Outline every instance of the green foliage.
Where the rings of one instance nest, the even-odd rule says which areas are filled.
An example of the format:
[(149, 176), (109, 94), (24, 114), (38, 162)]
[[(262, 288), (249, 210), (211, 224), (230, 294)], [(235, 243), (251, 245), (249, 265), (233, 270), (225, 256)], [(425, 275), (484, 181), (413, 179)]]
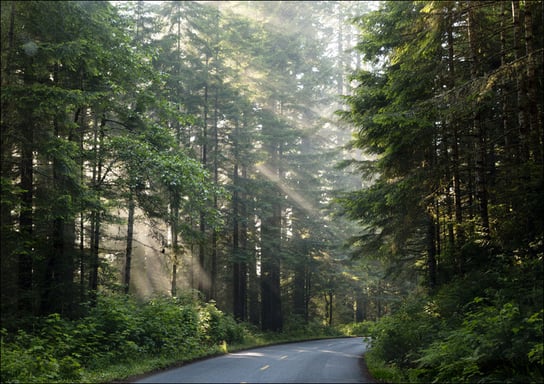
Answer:
[(435, 341), (427, 348), (422, 351), (422, 357), (417, 360), (423, 369), (419, 373), (419, 380), (438, 382), (448, 381), (467, 382), (496, 381), (507, 382), (533, 382), (542, 379), (543, 368), (541, 351), (543, 338), (542, 325), (542, 310), (527, 318), (523, 318), (517, 305), (508, 302), (502, 306), (483, 305), (484, 299), (476, 298), (473, 303), (474, 308), (465, 315), (461, 326), (445, 332), (441, 338)]
[(0, 381), (4, 383), (21, 383), (40, 382), (44, 383), (55, 382), (76, 382), (81, 379), (83, 369), (77, 354), (68, 352), (68, 345), (72, 340), (71, 336), (58, 316), (54, 315), (45, 320), (45, 324), (51, 327), (51, 332), (46, 334), (43, 330), (41, 335), (32, 335), (21, 330), (15, 335), (8, 335), (6, 330), (2, 328), (1, 353), (1, 362)]
[(213, 303), (186, 302), (182, 299), (159, 297), (142, 304), (127, 296), (102, 295), (96, 307), (92, 308), (87, 316), (78, 321), (66, 321), (56, 314), (35, 321), (36, 332), (31, 334), (21, 330), (15, 336), (2, 329), (1, 381), (5, 383), (28, 382), (50, 382), (55, 381), (76, 382), (81, 380), (85, 371), (101, 370), (115, 362), (117, 364), (140, 358), (150, 358), (160, 356), (170, 356), (179, 358), (203, 355), (210, 349), (225, 343), (242, 343), (245, 332), (243, 326), (237, 323), (229, 316), (217, 309)]
[(307, 322), (299, 315), (292, 315), (287, 317), (284, 325), (283, 334), (291, 337), (304, 339), (306, 337), (334, 337), (343, 335), (347, 335), (340, 329), (326, 325), (321, 321), (314, 319)]
[(371, 335), (374, 324), (374, 322), (368, 321), (364, 321), (360, 322), (355, 322), (341, 325), (338, 328), (341, 333), (350, 336), (363, 336), (367, 337)]
[(402, 305), (400, 309), (391, 316), (387, 316), (381, 319), (371, 328), (372, 334), (372, 348), (374, 356), (388, 364), (402, 368), (413, 367), (413, 360), (419, 349), (431, 343), (434, 339), (436, 331), (440, 324), (440, 320), (436, 310), (436, 305), (429, 297), (425, 296), (419, 297), (415, 295), (408, 298)]
[(402, 370), (395, 366), (386, 364), (375, 352), (374, 350), (370, 350), (369, 352), (365, 353), (365, 362), (372, 377), (382, 382), (389, 383), (399, 383), (408, 382), (406, 376)]
[[(354, 20), (360, 28), (359, 52), (371, 67), (352, 74), (359, 86), (345, 99), (347, 108), (337, 113), (355, 128), (353, 146), (374, 156), (371, 163), (360, 163), (361, 173), (375, 177), (371, 186), (344, 195), (340, 201), (349, 217), (360, 222), (365, 229), (354, 242), (362, 259), (377, 255), (398, 276), (410, 269), (418, 273), (427, 293), (412, 295), (390, 316), (380, 319), (373, 328), (372, 348), (369, 361), (378, 367), (384, 380), (434, 382), (537, 382), (543, 379), (542, 350), (542, 302), (543, 220), (542, 137), (537, 137), (538, 115), (544, 99), (538, 86), (542, 81), (542, 60), (526, 59), (520, 51), (524, 49), (529, 57), (542, 48), (542, 25), (534, 22), (531, 15), (542, 12), (542, 2), (513, 3), (511, 8), (482, 3), (481, 7), (469, 2), (441, 2), (391, 1), (382, 3), (379, 9)], [(536, 38), (527, 42), (521, 29)], [(500, 51), (500, 61), (488, 59)], [(532, 93), (531, 102), (525, 99), (524, 93)]]
[(449, 305), (441, 309), (439, 301), (433, 301), (427, 296), (414, 296), (405, 302), (395, 314), (383, 318), (372, 327), (372, 347), (368, 355), (369, 368), (376, 378), (388, 380), (401, 374), (402, 381), (419, 382), (531, 382), (542, 380), (543, 375), (542, 344), (543, 337), (542, 310), (524, 315), (517, 304), (510, 302), (502, 304), (486, 298), (477, 297), (464, 307), (457, 307), (458, 313), (442, 317), (451, 309)]
[(329, 327), (314, 325), (282, 334), (270, 333), (261, 333), (254, 327), (248, 324), (240, 324), (217, 308), (213, 302), (203, 303), (191, 296), (169, 297), (157, 297), (140, 304), (128, 296), (120, 295), (100, 295), (96, 307), (89, 309), (88, 315), (80, 320), (68, 321), (55, 314), (34, 321), (34, 332), (30, 333), (23, 331), (13, 334), (2, 328), (1, 333), (1, 366), (0, 379), (1, 383), (52, 382), (101, 382), (118, 379), (207, 355), (226, 352), (229, 346), (248, 347), (318, 337), (338, 336), (339, 332)]
[(222, 342), (233, 343), (242, 342), (244, 337), (243, 327), (237, 323), (232, 317), (226, 315), (215, 306), (215, 303), (211, 302), (201, 307), (199, 311), (199, 332), (203, 337), (205, 341), (211, 344), (218, 344)]

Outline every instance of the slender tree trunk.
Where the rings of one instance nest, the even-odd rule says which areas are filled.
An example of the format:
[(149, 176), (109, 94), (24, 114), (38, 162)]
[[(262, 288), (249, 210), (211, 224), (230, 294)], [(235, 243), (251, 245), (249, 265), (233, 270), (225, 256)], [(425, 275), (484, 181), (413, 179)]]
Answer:
[[(23, 250), (18, 256), (18, 309), (23, 313), (32, 313), (33, 277), (33, 237), (34, 209), (33, 205), (34, 199), (34, 123), (27, 119), (21, 127), (21, 135), (19, 168), (20, 186), (22, 192), (20, 196), (19, 231)], [(32, 80), (25, 74), (25, 83), (30, 83)]]
[(382, 297), (381, 299), (382, 294), (381, 281), (378, 281), (377, 284), (377, 291), (376, 289), (377, 294), (376, 301), (377, 319), (379, 319), (381, 318), (383, 313), (382, 312), (383, 309), (382, 304)]
[(23, 128), (24, 142), (22, 146), (20, 164), (20, 186), (23, 192), (21, 194), (21, 207), (19, 217), (19, 225), (21, 237), (23, 244), (27, 244), (25, 251), (19, 255), (18, 268), (18, 283), (20, 302), (19, 310), (30, 311), (31, 309), (32, 275), (32, 268), (33, 264), (32, 257), (31, 246), (33, 234), (33, 196), (34, 198), (33, 185), (33, 129), (31, 125)]
[(134, 223), (135, 208), (134, 191), (132, 187), (130, 187), (128, 202), (127, 236), (126, 241), (125, 264), (123, 280), (124, 290), (125, 294), (129, 293), (130, 286), (131, 270), (132, 257), (133, 247)]
[(308, 269), (307, 267), (309, 255), (308, 254), (309, 250), (308, 250), (304, 239), (299, 238), (298, 241), (303, 242), (298, 260), (295, 261), (294, 274), (293, 303), (293, 310), (294, 314), (302, 317), (306, 321), (307, 317), (306, 308), (306, 299), (307, 289), (306, 285), (307, 281), (307, 273)]
[[(200, 222), (199, 226), (201, 238), (199, 240), (199, 267), (198, 290), (205, 295), (207, 301), (209, 298), (208, 290), (204, 283), (206, 271), (206, 251), (205, 247), (206, 229), (205, 214), (201, 211), (200, 218)], [(208, 85), (206, 82), (204, 89), (204, 104), (203, 127), (202, 138), (201, 157), (201, 161), (204, 167), (207, 168), (208, 134), (207, 130), (208, 110)], [(208, 71), (209, 57), (206, 57), (206, 71)]]
[(306, 309), (306, 270), (305, 261), (306, 255), (301, 255), (302, 260), (299, 261), (295, 267), (294, 276), (293, 301), (293, 310), (294, 314), (300, 316), (306, 320), (307, 316)]
[(533, 22), (533, 10), (537, 8), (538, 3), (531, 1), (525, 1), (524, 15), (525, 44), (527, 59), (526, 71), (527, 83), (527, 108), (529, 131), (529, 145), (530, 155), (535, 161), (539, 161), (543, 159), (543, 151), (541, 139), (542, 135), (542, 127), (539, 123), (539, 104), (537, 98), (539, 82), (536, 75), (537, 71), (537, 60), (534, 45)]
[[(253, 204), (249, 205), (249, 201), (246, 197), (242, 206), (243, 211), (242, 215), (245, 228), (242, 233), (245, 235), (242, 238), (243, 243), (242, 247), (248, 252), (246, 264), (248, 283), (247, 281), (248, 290), (247, 294), (248, 304), (248, 319), (250, 323), (256, 326), (261, 325), (261, 311), (259, 298), (260, 286), (260, 278), (257, 274), (257, 253), (255, 240), (252, 241), (248, 238), (250, 231), (256, 236), (257, 231), (255, 219), (255, 209)], [(244, 180), (248, 180), (247, 167), (243, 165), (242, 172), (242, 177)], [(252, 223), (250, 228), (248, 223)]]
[[(509, 101), (508, 96), (509, 90), (507, 86), (507, 80), (503, 79), (501, 83), (501, 118), (502, 132), (504, 139), (504, 146), (506, 154), (505, 158), (508, 163), (516, 156), (513, 152), (514, 142), (509, 124), (508, 116), (510, 115), (509, 108)], [(500, 2), (501, 6), (500, 28), (501, 56), (501, 67), (505, 66), (507, 62), (506, 52), (507, 48), (506, 35), (506, 27), (508, 18), (508, 14), (505, 2)]]
[(312, 283), (313, 283), (312, 278), (312, 259), (309, 255), (308, 262), (306, 273), (306, 280), (305, 303), (305, 323), (309, 323), (309, 317), (310, 313), (309, 311), (309, 307), (313, 292), (312, 289), (313, 288)]
[(361, 322), (365, 320), (366, 320), (366, 301), (363, 293), (359, 289), (356, 293), (356, 307), (355, 318), (355, 322)]
[[(262, 326), (263, 330), (278, 331), (282, 329), (283, 325), (281, 306), (280, 278), (281, 226), (281, 194), (275, 185), (274, 190), (269, 192), (267, 198), (272, 198), (272, 201), (267, 203), (272, 207), (261, 220), (261, 284)], [(270, 164), (272, 169), (278, 170), (279, 158), (279, 149), (272, 146), (270, 153), (271, 159)], [(278, 173), (277, 177), (279, 182), (280, 178)]]
[(171, 288), (171, 293), (172, 297), (177, 297), (177, 272), (179, 261), (179, 253), (180, 249), (179, 242), (179, 226), (180, 196), (178, 190), (171, 190), (170, 193), (170, 227), (172, 243), (172, 265)]
[[(261, 219), (261, 298), (262, 326), (263, 330), (281, 331), (283, 327), (283, 320), (281, 296), (281, 267), (282, 223), (282, 204), (283, 196), (279, 186), (283, 179), (282, 159), (283, 153), (282, 143), (272, 141), (267, 144), (268, 160), (266, 167), (273, 173), (271, 181), (274, 183), (268, 192), (264, 203), (270, 207), (263, 215)], [(278, 115), (282, 115), (283, 105), (281, 101), (276, 101), (274, 105), (275, 111)]]
[(333, 300), (334, 294), (332, 289), (328, 289), (324, 294), (325, 303), (326, 307), (327, 321), (328, 326), (332, 326), (333, 320)]
[[(20, 288), (18, 278), (18, 270), (21, 255), (14, 253), (15, 243), (8, 244), (5, 237), (0, 250), (0, 294), (3, 310), (5, 315), (17, 312), (17, 306), (26, 307), (20, 300)], [(15, 108), (15, 101), (2, 98), (0, 110), (2, 125), (2, 140), (0, 140), (0, 174), (2, 178), (10, 179), (15, 171), (14, 167), (17, 144), (15, 140), (7, 140), (8, 131), (14, 131), (21, 128), (7, 125), (8, 117)], [(7, 29), (7, 43), (1, 49), (7, 53), (1, 61), (0, 83), (2, 87), (12, 84), (12, 69), (14, 49), (14, 37), (16, 6), (16, 2), (11, 2), (9, 12), (9, 25)], [(15, 215), (15, 208), (18, 204), (3, 197), (0, 201), (0, 227), (2, 231), (13, 226)]]
[[(529, 152), (528, 135), (529, 131), (528, 126), (528, 114), (527, 91), (526, 80), (524, 74), (517, 75), (517, 82), (516, 86), (517, 90), (518, 122), (519, 146), (518, 153), (519, 158), (522, 163), (526, 162), (529, 158)], [(515, 60), (520, 60), (524, 55), (523, 35), (521, 29), (520, 5), (518, 0), (514, 0), (512, 3), (512, 14), (514, 33), (513, 41), (514, 41)]]
[(174, 248), (172, 262), (172, 270), (171, 289), (171, 293), (172, 297), (177, 297), (177, 272), (179, 261), (177, 248)]
[(245, 320), (245, 299), (244, 294), (245, 276), (243, 276), (241, 255), (240, 248), (239, 209), (240, 200), (239, 195), (239, 189), (238, 160), (236, 157), (235, 161), (233, 175), (233, 183), (234, 189), (232, 201), (233, 210), (232, 213), (233, 226), (232, 233), (232, 247), (233, 267), (233, 314), (236, 319), (243, 321)]
[[(216, 79), (216, 83), (214, 95), (214, 106), (213, 129), (213, 177), (215, 186), (219, 184), (218, 178), (219, 172), (219, 140), (218, 136), (219, 92), (219, 79)], [(217, 229), (213, 227), (212, 232), (211, 268), (210, 275), (211, 284), (210, 289), (210, 298), (216, 299), (217, 279), (218, 238)], [(217, 197), (214, 193), (213, 204), (214, 209), (218, 209), (218, 204)], [(217, 57), (218, 53), (216, 49), (216, 57), (215, 62), (217, 63), (218, 58)]]
[[(78, 220), (79, 240), (78, 238), (79, 258), (79, 266), (78, 264), (79, 272), (79, 302), (84, 303), (86, 294), (85, 287), (85, 221), (84, 204), (81, 202)], [(74, 121), (78, 126), (78, 142), (80, 155), (79, 160), (79, 172), (80, 184), (84, 186), (85, 180), (85, 164), (83, 155), (84, 151), (85, 113), (85, 108), (79, 108), (75, 114)], [(81, 78), (81, 84), (80, 89), (84, 90), (82, 85), (83, 81)]]
[(435, 289), (437, 285), (437, 262), (436, 257), (437, 253), (436, 244), (436, 224), (434, 219), (430, 214), (427, 219), (427, 234), (426, 238), (427, 244), (427, 263), (428, 283), (431, 290)]
[(248, 243), (248, 236), (247, 211), (246, 204), (242, 202), (240, 209), (240, 216), (243, 220), (240, 226), (241, 231), (239, 235), (240, 241), (240, 247), (243, 254), (243, 260), (240, 261), (239, 272), (240, 281), (239, 286), (239, 297), (240, 307), (239, 311), (242, 316), (240, 320), (245, 321), (248, 319), (249, 304), (248, 299), (248, 254), (249, 250)]
[(261, 315), (262, 311), (260, 305), (259, 295), (260, 291), (260, 278), (257, 274), (257, 259), (255, 247), (253, 247), (251, 251), (252, 252), (251, 259), (248, 263), (248, 316), (250, 323), (256, 326), (262, 325), (261, 322)]
[[(101, 212), (100, 208), (94, 208), (91, 214), (91, 245), (89, 273), (89, 288), (91, 305), (96, 305), (98, 286), (99, 251), (101, 224)], [(95, 125), (93, 152), (94, 150), (94, 162), (92, 174), (92, 183), (96, 193), (100, 196), (103, 163), (102, 156), (100, 152), (103, 144), (105, 120), (106, 119), (102, 118), (99, 126), (98, 121), (96, 117), (94, 127)]]
[[(453, 117), (449, 124), (452, 132), (451, 147), (452, 156), (451, 161), (453, 188), (454, 197), (455, 227), (456, 242), (459, 246), (464, 242), (462, 201), (461, 188), (461, 180), (459, 168), (460, 159), (459, 150), (459, 127), (457, 122)], [(454, 32), (453, 34), (454, 24), (453, 10), (450, 6), (448, 10), (448, 26), (447, 30), (448, 52), (448, 70), (449, 74), (447, 80), (449, 89), (455, 88), (455, 78), (456, 74), (454, 48)], [(457, 254), (458, 259), (457, 263), (459, 270), (463, 269), (463, 262)]]
[[(487, 179), (486, 173), (487, 167), (487, 142), (485, 126), (481, 120), (481, 113), (479, 105), (475, 105), (476, 110), (473, 114), (473, 131), (476, 138), (476, 147), (477, 149), (475, 173), (476, 171), (476, 196), (478, 200), (478, 204), (480, 219), (481, 234), (482, 238), (489, 240), (490, 234), (490, 228), (488, 208), (488, 202)], [(468, 10), (468, 32), (471, 60), (471, 79), (476, 80), (480, 74), (480, 67), (478, 51), (480, 46), (480, 42), (475, 23), (476, 17), (473, 6), (469, 3)]]

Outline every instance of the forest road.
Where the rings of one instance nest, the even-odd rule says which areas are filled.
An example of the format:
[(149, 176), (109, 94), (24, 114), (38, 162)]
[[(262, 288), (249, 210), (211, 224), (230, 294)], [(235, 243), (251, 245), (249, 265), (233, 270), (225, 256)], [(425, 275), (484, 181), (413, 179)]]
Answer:
[(365, 367), (362, 356), (367, 347), (362, 338), (340, 338), (309, 341), (263, 347), (229, 354), (193, 363), (149, 376), (134, 382), (139, 383), (374, 383)]

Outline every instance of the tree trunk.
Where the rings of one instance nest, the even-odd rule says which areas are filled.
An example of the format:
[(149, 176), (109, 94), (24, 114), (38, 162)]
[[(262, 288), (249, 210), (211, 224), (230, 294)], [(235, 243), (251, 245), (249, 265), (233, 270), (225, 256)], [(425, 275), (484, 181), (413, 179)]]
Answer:
[[(99, 251), (101, 224), (101, 211), (99, 207), (93, 209), (91, 216), (91, 245), (89, 273), (89, 288), (91, 305), (96, 305), (98, 286)], [(99, 126), (97, 118), (94, 125), (95, 128), (94, 137), (94, 163), (92, 173), (92, 184), (96, 193), (100, 196), (103, 163), (102, 156), (100, 152), (103, 144), (105, 120), (103, 117)]]
[(125, 264), (123, 280), (124, 290), (125, 294), (129, 293), (130, 286), (131, 268), (133, 245), (134, 223), (135, 206), (134, 191), (132, 187), (130, 189), (128, 203), (127, 235), (126, 242)]
[[(74, 312), (74, 267), (75, 231), (72, 213), (72, 207), (54, 202), (50, 208), (52, 217), (54, 217), (49, 237), (50, 241), (49, 252), (45, 256), (45, 271), (40, 289), (40, 313), (44, 315), (52, 313), (60, 313), (68, 317), (72, 316)], [(72, 201), (75, 201), (71, 193), (62, 161), (54, 154), (51, 160), (53, 189), (57, 201), (62, 202), (65, 196), (70, 196)], [(60, 125), (59, 121), (65, 116), (54, 117), (54, 137), (61, 137)], [(57, 73), (55, 72), (54, 81), (57, 82)]]
[[(307, 318), (306, 307), (306, 272), (305, 260), (300, 260), (295, 267), (294, 274), (293, 302), (293, 313), (305, 319)], [(302, 258), (306, 258), (306, 255), (301, 255)]]
[[(487, 179), (486, 173), (487, 167), (487, 142), (485, 126), (481, 120), (481, 116), (480, 105), (475, 105), (476, 109), (473, 114), (473, 133), (476, 137), (476, 146), (477, 150), (475, 167), (476, 181), (476, 195), (478, 202), (479, 213), (480, 219), (481, 235), (483, 239), (489, 240), (490, 236), (490, 228), (488, 208), (488, 202)], [(471, 60), (471, 80), (477, 80), (481, 71), (478, 52), (480, 47), (479, 37), (476, 28), (475, 21), (477, 18), (472, 4), (468, 5), (468, 32)]]
[(262, 330), (281, 331), (283, 324), (281, 305), (280, 278), (280, 250), (281, 228), (281, 207), (278, 200), (273, 205), (271, 214), (267, 217), (263, 218), (261, 226), (262, 245), (261, 250), (261, 288), (262, 310)]
[[(218, 120), (219, 96), (219, 86), (217, 82), (215, 87), (214, 102), (213, 134), (213, 176), (214, 184), (218, 185), (219, 166), (218, 162), (219, 156)], [(212, 228), (212, 240), (210, 280), (210, 298), (216, 299), (217, 279), (218, 237), (217, 228)], [(214, 193), (213, 204), (214, 209), (218, 209), (218, 204), (217, 197)], [(216, 52), (215, 62), (217, 63), (217, 49)], [(217, 74), (217, 67), (216, 72)]]
[[(524, 163), (529, 159), (528, 128), (528, 109), (526, 80), (524, 74), (519, 74), (516, 79), (518, 116), (518, 124), (519, 144), (518, 155), (521, 162)], [(524, 51), (523, 36), (521, 29), (520, 5), (518, 0), (512, 1), (512, 14), (514, 33), (513, 39), (514, 43), (515, 60), (519, 60), (525, 55)]]
[(436, 244), (436, 224), (434, 218), (430, 215), (428, 215), (427, 222), (427, 234), (426, 238), (427, 244), (427, 262), (428, 284), (430, 289), (433, 290), (436, 288), (437, 282), (437, 262), (436, 257), (437, 253)]
[(293, 304), (293, 313), (303, 318), (306, 323), (308, 315), (306, 311), (307, 277), (309, 252), (304, 239), (298, 239), (302, 244), (299, 257), (295, 262), (294, 273)]
[(33, 175), (33, 126), (29, 124), (22, 128), (24, 142), (22, 143), (20, 163), (20, 186), (23, 192), (21, 194), (21, 205), (19, 217), (19, 230), (24, 251), (19, 254), (18, 259), (18, 286), (19, 310), (23, 312), (31, 312), (32, 308), (32, 300), (33, 272), (32, 248), (33, 228), (33, 200), (34, 196)]
[[(18, 309), (23, 313), (32, 313), (33, 263), (33, 248), (34, 236), (33, 232), (34, 218), (34, 139), (34, 124), (30, 119), (26, 119), (20, 127), (21, 133), (19, 169), (20, 187), (22, 191), (20, 199), (19, 227), (20, 239), (22, 251), (18, 256)], [(25, 73), (24, 80), (25, 84), (31, 84), (33, 81), (30, 74)]]
[(356, 294), (356, 305), (355, 318), (355, 322), (361, 322), (365, 320), (366, 320), (366, 300), (363, 293), (361, 291), (357, 291)]
[(171, 293), (172, 297), (177, 297), (177, 270), (179, 262), (179, 256), (178, 254), (180, 249), (178, 237), (179, 220), (180, 200), (179, 192), (176, 190), (172, 190), (170, 193), (170, 227), (172, 242), (172, 264), (171, 287)]
[[(280, 278), (281, 226), (281, 194), (275, 184), (266, 198), (273, 200), (265, 203), (271, 205), (270, 209), (261, 220), (261, 292), (262, 330), (281, 331), (283, 324), (281, 305)], [(278, 148), (273, 148), (270, 154), (271, 158), (270, 164), (272, 169), (278, 169), (279, 159), (279, 152)]]
[(537, 98), (539, 82), (536, 75), (537, 71), (537, 60), (534, 47), (533, 20), (533, 12), (539, 4), (532, 1), (526, 1), (524, 11), (525, 48), (527, 56), (526, 74), (527, 80), (526, 82), (527, 86), (527, 104), (529, 145), (530, 155), (534, 161), (540, 161), (544, 159), (544, 154), (541, 141), (542, 133), (542, 127), (539, 123), (539, 104)]
[[(455, 212), (455, 231), (457, 244), (462, 244), (464, 236), (462, 227), (463, 219), (462, 205), (461, 186), (461, 181), (459, 167), (460, 160), (459, 157), (459, 128), (457, 122), (453, 117), (450, 122), (451, 132), (452, 130), (451, 149), (452, 157), (451, 162)], [(455, 85), (456, 68), (455, 67), (454, 40), (454, 24), (453, 9), (449, 8), (448, 11), (448, 26), (447, 30), (448, 52), (448, 78), (447, 80), (449, 89), (454, 89)]]
[(235, 160), (233, 175), (233, 183), (234, 189), (232, 202), (233, 210), (232, 248), (233, 266), (233, 314), (235, 318), (240, 321), (246, 321), (246, 279), (245, 262), (242, 258), (240, 246), (240, 230), (239, 226), (240, 216), (239, 207), (240, 203), (239, 188), (238, 159)]
[[(199, 248), (199, 266), (198, 289), (205, 297), (207, 301), (209, 299), (208, 288), (204, 283), (206, 271), (206, 250), (205, 246), (206, 230), (206, 225), (204, 212), (201, 212), (200, 217), (200, 222), (199, 227), (200, 231)], [(207, 169), (208, 135), (207, 128), (209, 111), (208, 100), (208, 92), (209, 92), (207, 79), (204, 88), (204, 103), (202, 135), (201, 160), (203, 166)], [(207, 55), (206, 60), (206, 77), (208, 74), (209, 58)]]
[(328, 326), (332, 326), (333, 318), (333, 291), (332, 289), (328, 289), (325, 293), (324, 291), (324, 296), (326, 307), (327, 322)]
[[(259, 297), (260, 287), (260, 279), (257, 273), (257, 253), (255, 241), (249, 241), (248, 237), (251, 229), (251, 232), (256, 233), (255, 212), (252, 204), (248, 210), (249, 201), (245, 199), (242, 208), (243, 225), (242, 248), (248, 252), (246, 264), (248, 284), (247, 298), (248, 302), (248, 319), (250, 323), (256, 326), (261, 324), (260, 314), (261, 314)], [(248, 180), (247, 173), (247, 167), (242, 167), (242, 176), (244, 180)], [(250, 230), (249, 223), (253, 223)]]

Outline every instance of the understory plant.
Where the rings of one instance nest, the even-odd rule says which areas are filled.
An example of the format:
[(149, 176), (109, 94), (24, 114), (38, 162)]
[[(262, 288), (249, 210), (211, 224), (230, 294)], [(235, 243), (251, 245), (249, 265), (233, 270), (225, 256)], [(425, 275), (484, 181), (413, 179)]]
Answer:
[(161, 356), (170, 356), (175, 357), (204, 354), (207, 349), (212, 349), (222, 343), (240, 343), (244, 336), (244, 327), (215, 307), (215, 303), (203, 303), (193, 300), (165, 297), (154, 298), (144, 303), (137, 303), (131, 296), (117, 295), (104, 295), (99, 298), (96, 306), (91, 308), (86, 316), (78, 320), (65, 320), (57, 313), (41, 319), (35, 319), (33, 332), (22, 330), (12, 333), (2, 328), (1, 339), (1, 367), (0, 382), (6, 383), (49, 382), (77, 382), (82, 379), (84, 371), (102, 369), (114, 363), (128, 362), (141, 358), (151, 358)]

